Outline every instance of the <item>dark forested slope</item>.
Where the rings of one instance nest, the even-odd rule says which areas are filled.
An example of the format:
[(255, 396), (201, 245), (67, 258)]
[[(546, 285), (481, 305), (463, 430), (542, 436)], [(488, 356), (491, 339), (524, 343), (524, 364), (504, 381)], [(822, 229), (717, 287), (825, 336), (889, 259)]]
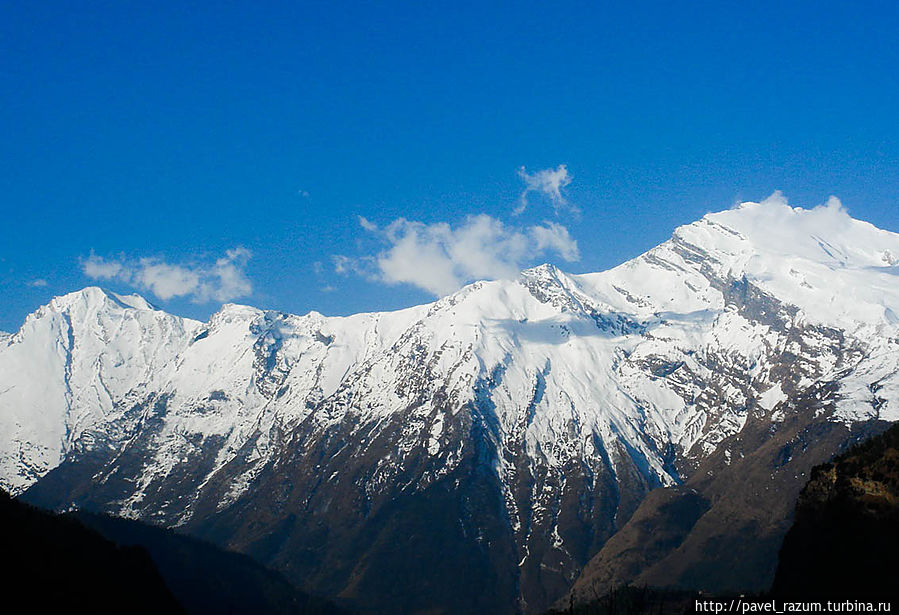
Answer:
[(36, 612), (86, 609), (95, 613), (241, 613), (323, 615), (343, 612), (332, 604), (297, 590), (279, 574), (265, 568), (244, 555), (225, 551), (204, 542), (136, 521), (82, 512), (55, 514), (14, 499), (0, 489), (0, 542), (6, 571), (0, 578), (0, 587), (7, 598), (15, 598)]
[(14, 601), (26, 606), (30, 612), (44, 612), (85, 609), (94, 613), (177, 613), (183, 610), (167, 587), (147, 551), (137, 546), (120, 547), (69, 516), (52, 514), (13, 499), (4, 491), (0, 490), (0, 541), (5, 571), (0, 579), (5, 602)]
[(815, 468), (797, 503), (795, 521), (784, 540), (772, 592), (778, 596), (849, 599), (895, 599), (899, 594), (899, 447), (899, 425), (894, 425), (888, 431), (855, 447), (828, 463)]

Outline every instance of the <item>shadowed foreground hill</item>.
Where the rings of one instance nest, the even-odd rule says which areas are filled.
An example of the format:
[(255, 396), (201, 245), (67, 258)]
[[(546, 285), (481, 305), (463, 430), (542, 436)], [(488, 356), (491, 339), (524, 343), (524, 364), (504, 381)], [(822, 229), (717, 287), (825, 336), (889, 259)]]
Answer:
[(0, 490), (0, 541), (5, 572), (0, 580), (5, 603), (15, 598), (31, 612), (47, 612), (86, 608), (95, 613), (118, 613), (125, 611), (140, 613), (180, 613), (184, 612), (166, 585), (147, 552), (138, 546), (120, 547), (71, 517), (55, 515), (14, 500), (4, 491)]
[(0, 580), (5, 596), (20, 596), (39, 612), (85, 605), (95, 613), (246, 613), (307, 615), (338, 615), (343, 612), (331, 603), (298, 591), (278, 573), (268, 570), (245, 555), (224, 551), (207, 543), (135, 521), (84, 512), (54, 514), (13, 499), (5, 491), (0, 491), (0, 537), (8, 573)]
[(772, 591), (777, 596), (848, 599), (896, 599), (899, 595), (896, 580), (899, 569), (899, 425), (895, 425), (883, 434), (855, 447), (828, 463), (815, 468), (797, 503), (795, 522), (785, 538)]
[(171, 592), (188, 613), (258, 613), (284, 615), (341, 615), (343, 611), (328, 601), (300, 592), (280, 574), (264, 567), (245, 555), (222, 550), (206, 542), (178, 534), (173, 531), (126, 519), (78, 511), (71, 516), (120, 546), (145, 550), (155, 564)]

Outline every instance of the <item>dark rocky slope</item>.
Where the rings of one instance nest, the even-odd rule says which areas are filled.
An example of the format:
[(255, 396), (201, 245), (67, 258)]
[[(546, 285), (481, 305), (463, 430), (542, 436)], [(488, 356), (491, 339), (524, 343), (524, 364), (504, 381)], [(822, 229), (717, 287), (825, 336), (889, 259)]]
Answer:
[(813, 467), (830, 459), (834, 453), (885, 429), (889, 424), (875, 421), (849, 429), (840, 424), (824, 420), (833, 394), (824, 388), (816, 399), (807, 399), (805, 407), (778, 426), (765, 421), (750, 423), (696, 470), (692, 477), (679, 487), (653, 491), (624, 526), (591, 559), (569, 593), (557, 606), (585, 603), (599, 599), (623, 584), (723, 592), (766, 591), (774, 578), (778, 551), (792, 520), (793, 506)]
[[(894, 425), (884, 432), (855, 445), (829, 462), (815, 466), (795, 505), (795, 518), (783, 541), (778, 558), (762, 563), (765, 570), (777, 569), (769, 592), (750, 594), (750, 600), (805, 601), (894, 601), (899, 599), (896, 577), (899, 566), (899, 425)], [(708, 549), (710, 559), (704, 569), (705, 582), (660, 576), (658, 562), (678, 562), (671, 554), (687, 542), (699, 521), (716, 507), (694, 490), (662, 489), (651, 493), (625, 528), (595, 557), (565, 601), (558, 602), (552, 612), (591, 615), (621, 613), (694, 613), (694, 602), (713, 595), (725, 603), (735, 596), (744, 596), (759, 585), (751, 578), (746, 587), (728, 586), (724, 594), (719, 580), (731, 570), (713, 570), (722, 561), (721, 550)], [(735, 559), (770, 549), (744, 546), (733, 554)], [(693, 589), (662, 589), (648, 585), (658, 579), (666, 586), (678, 585)], [(748, 515), (745, 510), (729, 517), (739, 528)], [(608, 584), (623, 578), (631, 581), (610, 588)], [(734, 490), (746, 489), (747, 482), (735, 482)], [(759, 519), (764, 513), (757, 509), (750, 514)], [(716, 592), (698, 591), (712, 586)]]
[(775, 595), (796, 598), (867, 600), (899, 598), (897, 579), (899, 572), (899, 424), (882, 435), (853, 448), (830, 463), (816, 467), (798, 500), (795, 521), (784, 541), (772, 590)]
[(118, 546), (70, 516), (61, 516), (43, 511), (13, 499), (4, 491), (0, 490), (0, 541), (4, 563), (0, 584), (6, 606), (16, 603), (29, 612), (66, 612), (83, 610), (95, 613), (179, 613), (184, 611), (168, 588), (147, 552), (136, 546)]
[(244, 555), (224, 551), (204, 542), (140, 522), (84, 512), (56, 514), (25, 504), (0, 490), (0, 541), (6, 566), (0, 581), (5, 597), (15, 597), (38, 612), (63, 611), (85, 608), (94, 613), (228, 613), (290, 614), (301, 615), (338, 615), (345, 612), (331, 603), (299, 592), (279, 574), (263, 567)]
[[(283, 436), (279, 455), (257, 473), (252, 494), (223, 509), (219, 506), (254, 451), (250, 445), (213, 477), (193, 504), (194, 514), (179, 530), (247, 555), (280, 572), (300, 588), (338, 600), (358, 611), (380, 613), (517, 613), (523, 609), (518, 596), (523, 592), (537, 610), (544, 608), (568, 589), (571, 579), (542, 562), (552, 554), (533, 551), (530, 564), (522, 570), (494, 465), (498, 452), (491, 408), (478, 405), (454, 414), (439, 393), (431, 402), (448, 416), (444, 429), (455, 439), (469, 442), (456, 469), (420, 488), (407, 488), (426, 474), (435, 474), (434, 460), (422, 450), (403, 466), (395, 465), (391, 479), (373, 490), (373, 469), (402, 446), (404, 422), (398, 417), (362, 448), (351, 415), (322, 437), (306, 431), (306, 424)], [(525, 467), (516, 488), (522, 492), (521, 509), (531, 512), (525, 498), (537, 480), (560, 499), (563, 510), (561, 532), (574, 556), (584, 562), (614, 531), (614, 517), (628, 517), (651, 486), (621, 446), (618, 476), (612, 477), (602, 464), (589, 478), (583, 468), (566, 468), (568, 479), (563, 488), (556, 476), (533, 478)], [(46, 508), (64, 508), (74, 501), (82, 511), (111, 512), (109, 503), (126, 499), (144, 465), (144, 456), (152, 447), (152, 430), (131, 441), (123, 451), (93, 450), (52, 470), (21, 496), (28, 501)], [(175, 492), (185, 497), (184, 486), (201, 480), (200, 463), (192, 467), (183, 466), (141, 502), (147, 507), (163, 511)], [(524, 455), (524, 450), (508, 448), (502, 452), (511, 459)], [(533, 532), (554, 519), (530, 519)], [(339, 472), (339, 480), (326, 480)]]

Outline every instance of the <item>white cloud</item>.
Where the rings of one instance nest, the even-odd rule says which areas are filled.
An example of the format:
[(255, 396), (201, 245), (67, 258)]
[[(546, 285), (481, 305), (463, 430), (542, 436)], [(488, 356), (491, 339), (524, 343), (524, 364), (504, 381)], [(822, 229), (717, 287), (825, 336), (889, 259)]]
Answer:
[(217, 301), (226, 301), (239, 297), (249, 296), (252, 292), (252, 286), (245, 273), (245, 268), (252, 255), (251, 250), (239, 246), (226, 251), (225, 256), (217, 260), (212, 270), (212, 276), (202, 284), (207, 295)]
[(518, 171), (518, 175), (525, 182), (525, 190), (520, 194), (519, 204), (513, 212), (514, 216), (524, 212), (528, 205), (528, 194), (533, 193), (541, 194), (550, 201), (556, 214), (565, 209), (578, 214), (579, 209), (569, 203), (562, 193), (562, 189), (570, 184), (572, 179), (566, 165), (562, 164), (555, 169), (543, 169), (529, 175), (523, 165)]
[(531, 233), (536, 243), (538, 251), (553, 251), (558, 252), (563, 259), (569, 262), (579, 260), (579, 254), (576, 241), (572, 239), (567, 228), (559, 224), (546, 221), (545, 226), (535, 226), (531, 228)]
[(334, 255), (332, 258), (333, 265), (336, 273), (344, 275), (353, 271), (353, 259), (344, 255)]
[(377, 231), (378, 229), (377, 225), (371, 222), (363, 216), (359, 216), (358, 219), (360, 224), (364, 229), (368, 231), (373, 232)]
[(110, 280), (119, 276), (123, 269), (123, 263), (116, 261), (108, 261), (99, 256), (97, 256), (91, 251), (91, 255), (86, 259), (81, 260), (82, 271), (89, 277), (93, 279)]
[(48, 284), (47, 280), (43, 279), (36, 279), (27, 283), (28, 286), (35, 287), (44, 287), (48, 286)]
[(331, 257), (335, 272), (342, 275), (346, 275), (351, 273), (371, 279), (376, 278), (376, 267), (375, 258), (370, 256), (358, 257), (350, 257), (343, 255), (335, 255)]
[(564, 226), (548, 222), (522, 229), (511, 228), (499, 220), (483, 214), (468, 217), (463, 224), (455, 228), (444, 222), (427, 224), (402, 218), (396, 220), (382, 230), (367, 221), (361, 222), (364, 228), (376, 234), (389, 246), (374, 257), (370, 256), (355, 258), (339, 255), (333, 258), (336, 273), (344, 274), (355, 273), (371, 279), (392, 284), (409, 283), (438, 296), (451, 293), (470, 281), (481, 279), (512, 278), (527, 264), (545, 254), (556, 253), (565, 261), (575, 261), (579, 259), (577, 244)]
[(150, 291), (157, 297), (164, 300), (187, 295), (198, 292), (200, 285), (200, 277), (199, 273), (182, 266), (169, 264), (155, 259), (140, 259), (138, 266), (133, 271), (123, 266), (123, 272), (127, 272), (133, 282), (138, 286)]
[(223, 302), (250, 295), (252, 291), (252, 286), (244, 270), (252, 253), (244, 247), (235, 247), (213, 263), (171, 264), (160, 258), (143, 258), (136, 260), (124, 259), (105, 259), (92, 252), (89, 257), (81, 260), (82, 271), (92, 279), (119, 281), (149, 292), (163, 301), (178, 297), (186, 297), (196, 303), (215, 301)]

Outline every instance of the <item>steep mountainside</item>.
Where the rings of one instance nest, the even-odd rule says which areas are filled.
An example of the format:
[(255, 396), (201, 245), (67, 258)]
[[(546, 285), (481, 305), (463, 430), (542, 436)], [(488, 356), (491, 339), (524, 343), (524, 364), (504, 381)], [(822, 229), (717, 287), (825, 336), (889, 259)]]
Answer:
[[(705, 537), (727, 531), (720, 523), (773, 474), (788, 494), (806, 470), (860, 434), (899, 418), (899, 266), (899, 237), (848, 217), (836, 203), (812, 210), (793, 209), (776, 196), (761, 204), (749, 203), (678, 229), (669, 241), (620, 267), (598, 274), (567, 275), (549, 264), (523, 272), (518, 279), (475, 283), (432, 304), (395, 312), (336, 318), (290, 315), (227, 304), (205, 324), (158, 312), (138, 297), (121, 297), (93, 288), (58, 298), (28, 317), (20, 331), (0, 345), (0, 483), (32, 501), (55, 507), (79, 506), (174, 526), (253, 555), (319, 593), (357, 601), (378, 612), (540, 611), (564, 594), (583, 567), (625, 525), (651, 490), (670, 485), (700, 494), (686, 509), (720, 512), (675, 531)], [(771, 509), (770, 518), (728, 535), (732, 543), (766, 546), (737, 575), (755, 575), (787, 521), (789, 510)], [(688, 579), (705, 543), (671, 538), (682, 552), (680, 578)], [(744, 493), (732, 488), (735, 480), (752, 482)]]
[[(896, 600), (895, 570), (899, 545), (899, 425), (894, 425), (881, 434), (866, 440), (828, 462), (814, 467), (799, 496), (794, 519), (780, 549), (776, 573), (771, 589), (753, 595), (754, 601), (855, 601), (871, 602)], [(551, 613), (599, 614), (620, 613), (691, 613), (694, 601), (708, 598), (696, 583), (691, 590), (671, 588), (662, 589), (649, 586), (653, 579), (638, 576), (649, 559), (657, 562), (670, 554), (673, 545), (681, 544), (696, 520), (709, 510), (708, 502), (699, 496), (697, 490), (677, 488), (652, 491), (625, 527), (605, 545), (600, 556), (590, 562), (570, 595), (559, 601)], [(609, 576), (615, 571), (629, 571), (631, 586), (618, 585), (609, 591), (608, 586), (620, 581)], [(741, 590), (729, 594), (716, 593), (715, 598), (723, 602), (746, 594)], [(671, 583), (676, 577), (655, 575), (665, 583)], [(715, 571), (708, 567), (705, 578), (714, 578)]]
[(762, 421), (753, 421), (737, 435), (727, 440), (683, 485), (650, 493), (630, 519), (587, 564), (568, 595), (556, 604), (557, 608), (594, 601), (623, 584), (734, 593), (766, 591), (773, 580), (780, 546), (791, 522), (794, 504), (814, 465), (828, 460), (834, 452), (883, 429), (888, 423), (872, 422), (850, 428), (828, 419), (834, 400), (823, 391), (821, 398), (799, 407), (774, 430)]

